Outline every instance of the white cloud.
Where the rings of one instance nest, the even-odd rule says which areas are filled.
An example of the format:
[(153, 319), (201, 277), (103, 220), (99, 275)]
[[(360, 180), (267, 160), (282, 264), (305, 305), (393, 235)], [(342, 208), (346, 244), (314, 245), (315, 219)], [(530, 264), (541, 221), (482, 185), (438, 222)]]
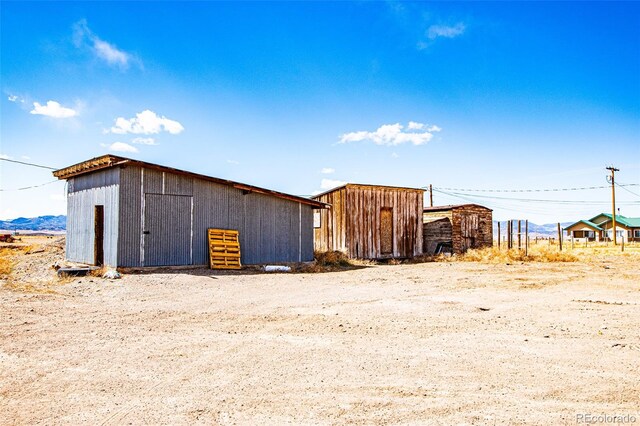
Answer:
[(42, 115), (54, 118), (69, 118), (77, 115), (77, 111), (73, 109), (61, 106), (61, 104), (55, 101), (50, 100), (44, 105), (39, 104), (41, 103), (35, 102), (33, 103), (34, 109), (30, 111), (31, 114), (38, 115)]
[(430, 141), (433, 137), (433, 133), (441, 131), (439, 127), (434, 125), (425, 129), (427, 126), (421, 123), (409, 122), (406, 130), (423, 130), (410, 132), (404, 131), (404, 127), (399, 123), (382, 125), (376, 130), (372, 132), (366, 131), (359, 131), (347, 133), (340, 136), (340, 143), (345, 143), (369, 140), (378, 145), (382, 145), (393, 146), (405, 143), (411, 143), (414, 145), (423, 145)]
[(8, 98), (9, 101), (12, 102), (17, 102), (18, 100), (18, 96), (14, 95), (9, 95)]
[(453, 26), (441, 25), (432, 25), (427, 29), (426, 34), (430, 40), (434, 40), (440, 37), (449, 38), (453, 38), (459, 36), (463, 34), (466, 28), (463, 22), (459, 22)]
[(4, 154), (0, 154), (0, 159), (12, 159), (12, 157), (8, 155)]
[(25, 160), (30, 160), (31, 158), (31, 157), (24, 155), (22, 155), (21, 158)]
[(137, 144), (154, 146), (152, 145), (158, 145), (154, 138), (148, 138), (139, 137), (132, 139), (131, 143)]
[(322, 175), (323, 174), (333, 174), (335, 171), (335, 169), (327, 167), (323, 168), (321, 170)]
[(229, 164), (237, 165), (241, 163), (240, 162), (235, 160), (228, 159), (225, 161)]
[(399, 158), (399, 155), (395, 152), (394, 151), (391, 155), (392, 158)]
[(131, 63), (135, 62), (141, 65), (141, 62), (131, 54), (117, 48), (115, 45), (101, 39), (90, 30), (85, 19), (74, 24), (74, 42), (77, 47), (88, 46), (95, 56), (112, 66), (116, 66), (123, 70), (128, 68)]
[(93, 40), (95, 52), (96, 52), (97, 56), (103, 59), (111, 65), (117, 65), (121, 67), (127, 67), (129, 63), (130, 59), (130, 55), (127, 53), (118, 49), (114, 46), (96, 37)]
[(137, 153), (138, 149), (135, 147), (126, 143), (120, 142), (115, 142), (109, 145), (103, 144), (101, 144), (101, 145), (111, 151), (120, 152), (124, 152)]
[(321, 180), (320, 188), (324, 190), (329, 190), (343, 185), (347, 183), (347, 182), (342, 181), (338, 180), (328, 179), (325, 178)]
[(146, 110), (136, 114), (135, 118), (127, 119), (120, 117), (115, 120), (115, 126), (110, 129), (111, 133), (122, 134), (130, 133), (135, 134), (156, 134), (163, 131), (173, 134), (177, 134), (182, 132), (184, 128), (179, 122), (169, 119), (164, 116), (160, 117), (154, 111)]

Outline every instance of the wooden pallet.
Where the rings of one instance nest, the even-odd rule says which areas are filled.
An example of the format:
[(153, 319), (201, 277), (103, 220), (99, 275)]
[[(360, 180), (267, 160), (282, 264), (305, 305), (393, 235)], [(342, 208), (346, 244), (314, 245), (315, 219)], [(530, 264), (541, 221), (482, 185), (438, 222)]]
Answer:
[(240, 257), (241, 257), (239, 238), (239, 232), (236, 230), (229, 230), (209, 228), (208, 233), (210, 264), (210, 269), (241, 269)]

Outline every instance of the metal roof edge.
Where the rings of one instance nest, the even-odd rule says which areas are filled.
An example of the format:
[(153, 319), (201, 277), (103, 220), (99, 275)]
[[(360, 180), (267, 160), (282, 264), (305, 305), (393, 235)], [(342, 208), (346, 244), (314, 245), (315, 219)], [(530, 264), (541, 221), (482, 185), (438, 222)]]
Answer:
[(315, 208), (328, 208), (328, 204), (315, 200), (255, 186), (238, 182), (173, 168), (157, 164), (146, 162), (139, 160), (107, 154), (102, 156), (93, 158), (52, 172), (54, 176), (61, 180), (70, 178), (81, 175), (95, 172), (99, 170), (122, 165), (134, 165), (188, 176), (236, 188), (241, 190), (275, 196), (276, 197), (309, 205)]

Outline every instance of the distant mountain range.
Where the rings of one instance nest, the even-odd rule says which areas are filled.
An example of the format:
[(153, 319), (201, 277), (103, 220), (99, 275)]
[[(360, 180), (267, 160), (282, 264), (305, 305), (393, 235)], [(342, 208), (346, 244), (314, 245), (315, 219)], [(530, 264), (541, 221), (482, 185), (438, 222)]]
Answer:
[[(47, 216), (41, 216), (33, 218), (19, 218), (7, 221), (0, 221), (0, 229), (5, 230), (53, 231), (66, 231), (66, 215), (52, 216)], [(557, 223), (539, 225), (529, 221), (529, 234), (534, 235), (534, 234), (548, 236), (553, 236), (557, 235)], [(500, 222), (502, 236), (506, 235), (507, 221)], [(497, 235), (497, 227), (498, 221), (493, 221), (494, 235)], [(574, 222), (564, 222), (560, 224), (563, 229)], [(517, 232), (517, 222), (514, 221), (514, 232)], [(525, 222), (522, 220), (522, 232), (524, 233)]]
[(17, 230), (40, 231), (66, 231), (66, 215), (53, 216), (47, 215), (49, 216), (41, 216), (33, 218), (25, 218), (21, 217), (16, 219), (5, 221), (0, 221), (0, 229), (10, 231)]
[[(530, 235), (549, 236), (557, 236), (557, 223), (553, 223), (540, 225), (530, 222), (528, 224), (528, 231)], [(501, 232), (501, 236), (506, 236), (507, 230), (507, 221), (500, 221)], [(497, 235), (498, 221), (493, 221), (493, 229), (494, 235)], [(564, 222), (559, 224), (562, 229), (574, 223), (575, 222)], [(513, 220), (513, 232), (516, 233), (517, 231), (517, 221)], [(523, 219), (521, 222), (521, 232), (524, 233), (525, 231), (525, 222)]]

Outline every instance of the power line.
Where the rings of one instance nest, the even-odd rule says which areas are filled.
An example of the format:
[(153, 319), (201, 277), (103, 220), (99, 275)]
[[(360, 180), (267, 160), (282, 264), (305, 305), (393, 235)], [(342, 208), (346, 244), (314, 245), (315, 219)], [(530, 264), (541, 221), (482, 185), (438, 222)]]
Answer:
[[(608, 204), (608, 202), (597, 201), (577, 200), (559, 200), (543, 199), (521, 198), (506, 197), (482, 195), (474, 194), (469, 194), (461, 192), (452, 192), (439, 190), (435, 188), (433, 190), (444, 194), (453, 195), (458, 197), (462, 196), (486, 199), (490, 199), (510, 201), (519, 202), (537, 202), (553, 204), (591, 204), (593, 205)], [(636, 204), (640, 203), (640, 202), (635, 202), (628, 202), (625, 204)]]
[(1, 192), (16, 191), (26, 190), (40, 187), (51, 184), (52, 183), (60, 181), (57, 179), (52, 181), (41, 184), (25, 187), (13, 189), (0, 189)]
[(10, 159), (6, 158), (0, 158), (0, 160), (15, 163), (41, 168), (52, 170), (58, 170), (58, 168), (51, 167), (25, 162)]
[[(498, 192), (513, 193), (540, 192), (559, 192), (572, 191), (589, 190), (611, 188), (607, 184), (602, 186), (579, 187), (567, 188), (559, 188), (537, 189), (471, 189), (453, 188), (437, 187), (433, 187), (434, 190), (438, 189), (439, 190), (451, 191), (464, 192)], [(618, 186), (640, 186), (640, 184), (624, 184)], [(429, 187), (422, 187), (422, 189), (426, 189)]]
[(629, 190), (630, 189), (625, 188), (625, 186), (636, 185), (634, 184), (623, 185), (621, 184), (615, 183), (615, 185), (634, 195), (638, 197), (640, 197), (640, 194), (638, 194), (634, 192)]

